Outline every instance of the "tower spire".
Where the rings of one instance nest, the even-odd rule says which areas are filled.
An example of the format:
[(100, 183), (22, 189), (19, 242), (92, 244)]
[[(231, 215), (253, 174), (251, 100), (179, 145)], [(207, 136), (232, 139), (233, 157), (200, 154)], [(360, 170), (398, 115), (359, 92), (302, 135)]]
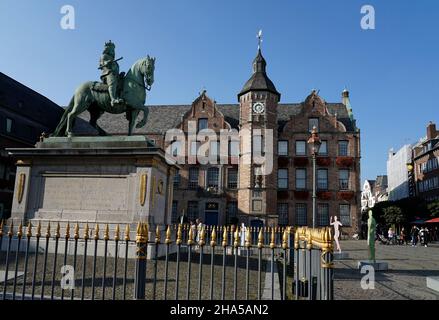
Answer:
[(262, 29), (260, 29), (256, 37), (258, 38), (258, 51), (262, 50), (261, 49), (261, 45), (263, 41), (262, 36)]

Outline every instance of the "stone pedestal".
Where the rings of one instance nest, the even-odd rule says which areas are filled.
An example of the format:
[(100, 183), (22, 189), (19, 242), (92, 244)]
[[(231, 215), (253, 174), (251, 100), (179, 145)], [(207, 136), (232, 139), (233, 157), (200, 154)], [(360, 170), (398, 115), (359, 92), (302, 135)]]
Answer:
[(55, 137), (47, 138), (37, 144), (35, 148), (7, 149), (17, 161), (17, 171), (11, 219), (25, 221), (35, 219), (53, 221), (88, 222), (109, 223), (110, 227), (116, 224), (135, 224), (139, 221), (147, 222), (152, 226), (158, 225), (163, 226), (171, 223), (173, 172), (176, 167), (161, 149), (154, 146), (143, 136), (115, 136), (111, 137)]
[(365, 261), (359, 261), (358, 264), (358, 269), (361, 270), (363, 266), (371, 266), (373, 267), (375, 271), (384, 271), (388, 270), (388, 264), (387, 262), (377, 261), (374, 263), (375, 262)]
[(438, 292), (439, 292), (439, 277), (427, 277), (427, 287)]
[(336, 260), (342, 260), (349, 259), (349, 253), (345, 252), (334, 252), (333, 255), (333, 259)]

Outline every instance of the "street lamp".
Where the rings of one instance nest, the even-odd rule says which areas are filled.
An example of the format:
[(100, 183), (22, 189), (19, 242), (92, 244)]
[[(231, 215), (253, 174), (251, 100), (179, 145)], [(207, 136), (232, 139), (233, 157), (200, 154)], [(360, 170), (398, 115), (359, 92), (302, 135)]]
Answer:
[(312, 157), (313, 165), (313, 186), (312, 205), (313, 219), (312, 224), (313, 228), (315, 228), (316, 216), (316, 157), (318, 154), (320, 147), (322, 143), (318, 135), (317, 128), (314, 126), (311, 132), (311, 136), (308, 141), (308, 145), (309, 144)]
[(408, 173), (409, 198), (410, 197), (412, 197), (416, 196), (416, 188), (414, 172), (414, 164), (412, 163), (407, 163), (406, 165)]

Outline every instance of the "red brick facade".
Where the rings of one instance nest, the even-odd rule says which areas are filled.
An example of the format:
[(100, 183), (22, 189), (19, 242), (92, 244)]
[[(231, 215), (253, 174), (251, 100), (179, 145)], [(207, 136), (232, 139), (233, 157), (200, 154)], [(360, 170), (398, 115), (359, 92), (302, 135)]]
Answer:
[[(174, 127), (182, 130), (187, 136), (189, 120), (198, 125), (201, 119), (207, 119), (207, 127), (218, 133), (222, 129), (239, 129), (241, 134), (239, 161), (234, 164), (219, 165), (184, 164), (174, 185), (174, 220), (183, 214), (191, 219), (199, 217), (205, 222), (211, 224), (222, 224), (240, 221), (250, 224), (262, 223), (266, 225), (286, 224), (291, 225), (301, 224), (312, 225), (312, 159), (306, 142), (310, 136), (310, 123), (317, 126), (319, 137), (326, 143), (317, 159), (318, 183), (317, 204), (318, 212), (316, 225), (327, 225), (330, 216), (337, 215), (345, 225), (344, 232), (352, 234), (358, 231), (361, 204), (360, 169), (360, 130), (356, 127), (349, 104), (349, 95), (347, 91), (343, 91), (343, 103), (328, 104), (314, 90), (301, 104), (287, 105), (279, 104), (280, 96), (271, 83), (266, 90), (260, 88), (253, 90), (251, 85), (246, 84), (247, 89), (238, 96), (239, 105), (232, 106), (228, 105), (229, 110), (237, 107), (237, 118), (232, 119), (221, 112), (226, 107), (220, 107), (203, 92), (193, 103), (190, 109), (181, 116), (181, 121)], [(267, 145), (273, 147), (273, 169), (270, 174), (260, 177), (256, 174), (254, 161), (249, 162), (244, 161), (249, 158), (253, 160), (253, 151), (254, 138), (251, 133), (256, 129), (271, 129), (273, 133), (272, 140), (264, 137)], [(147, 134), (159, 147), (167, 148), (169, 144), (165, 144), (163, 134)], [(209, 188), (208, 176), (212, 177), (211, 172), (215, 178), (218, 173), (218, 188)], [(255, 112), (254, 105), (260, 101), (265, 107), (262, 112)], [(238, 173), (236, 184), (229, 180), (229, 171)], [(190, 155), (191, 147), (190, 142), (186, 142), (187, 161), (193, 161)], [(282, 150), (278, 150), (278, 141), (282, 141)], [(236, 121), (237, 125), (232, 125), (231, 120)], [(262, 70), (265, 77), (265, 64)], [(249, 146), (251, 151), (246, 155)], [(211, 167), (218, 168), (210, 171)]]

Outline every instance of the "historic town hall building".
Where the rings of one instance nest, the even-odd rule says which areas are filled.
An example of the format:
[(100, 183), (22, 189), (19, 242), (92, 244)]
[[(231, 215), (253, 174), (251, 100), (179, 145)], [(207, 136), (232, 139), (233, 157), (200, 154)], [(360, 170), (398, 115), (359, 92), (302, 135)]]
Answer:
[[(207, 128), (217, 131), (237, 129), (241, 134), (240, 142), (233, 141), (229, 143), (228, 164), (200, 164), (194, 156), (203, 143), (195, 141), (187, 141), (183, 149), (181, 144), (172, 146), (171, 151), (177, 155), (182, 149), (187, 152), (186, 162), (175, 177), (172, 203), (173, 221), (184, 214), (190, 221), (200, 217), (207, 224), (235, 223), (239, 220), (251, 225), (312, 225), (312, 195), (313, 179), (312, 160), (307, 142), (312, 128), (316, 127), (322, 143), (317, 159), (316, 183), (317, 187), (317, 226), (329, 225), (330, 216), (337, 215), (345, 227), (344, 232), (352, 234), (358, 230), (361, 205), (360, 198), (360, 132), (353, 117), (348, 90), (342, 91), (342, 103), (327, 103), (313, 90), (303, 103), (280, 103), (281, 95), (266, 74), (266, 62), (260, 50), (253, 62), (253, 73), (238, 95), (238, 104), (218, 104), (209, 97), (205, 91), (190, 105), (150, 106), (147, 125), (141, 129), (137, 129), (136, 134), (145, 134), (159, 146), (166, 149), (170, 143), (165, 143), (165, 136), (169, 129), (180, 129), (187, 134), (191, 123), (195, 123), (197, 132)], [(127, 123), (123, 115), (118, 116), (105, 114), (100, 121), (100, 127), (113, 134), (125, 134)], [(263, 168), (252, 162), (256, 147), (264, 154), (264, 146), (272, 146), (273, 152), (272, 169), (268, 175), (261, 174)], [(218, 143), (209, 147), (210, 154), (219, 154), (219, 147)], [(253, 135), (258, 129), (262, 129), (262, 135)], [(264, 130), (270, 130), (272, 135), (264, 136)], [(81, 128), (83, 134), (92, 129)], [(88, 115), (84, 113), (83, 118), (87, 119)]]

